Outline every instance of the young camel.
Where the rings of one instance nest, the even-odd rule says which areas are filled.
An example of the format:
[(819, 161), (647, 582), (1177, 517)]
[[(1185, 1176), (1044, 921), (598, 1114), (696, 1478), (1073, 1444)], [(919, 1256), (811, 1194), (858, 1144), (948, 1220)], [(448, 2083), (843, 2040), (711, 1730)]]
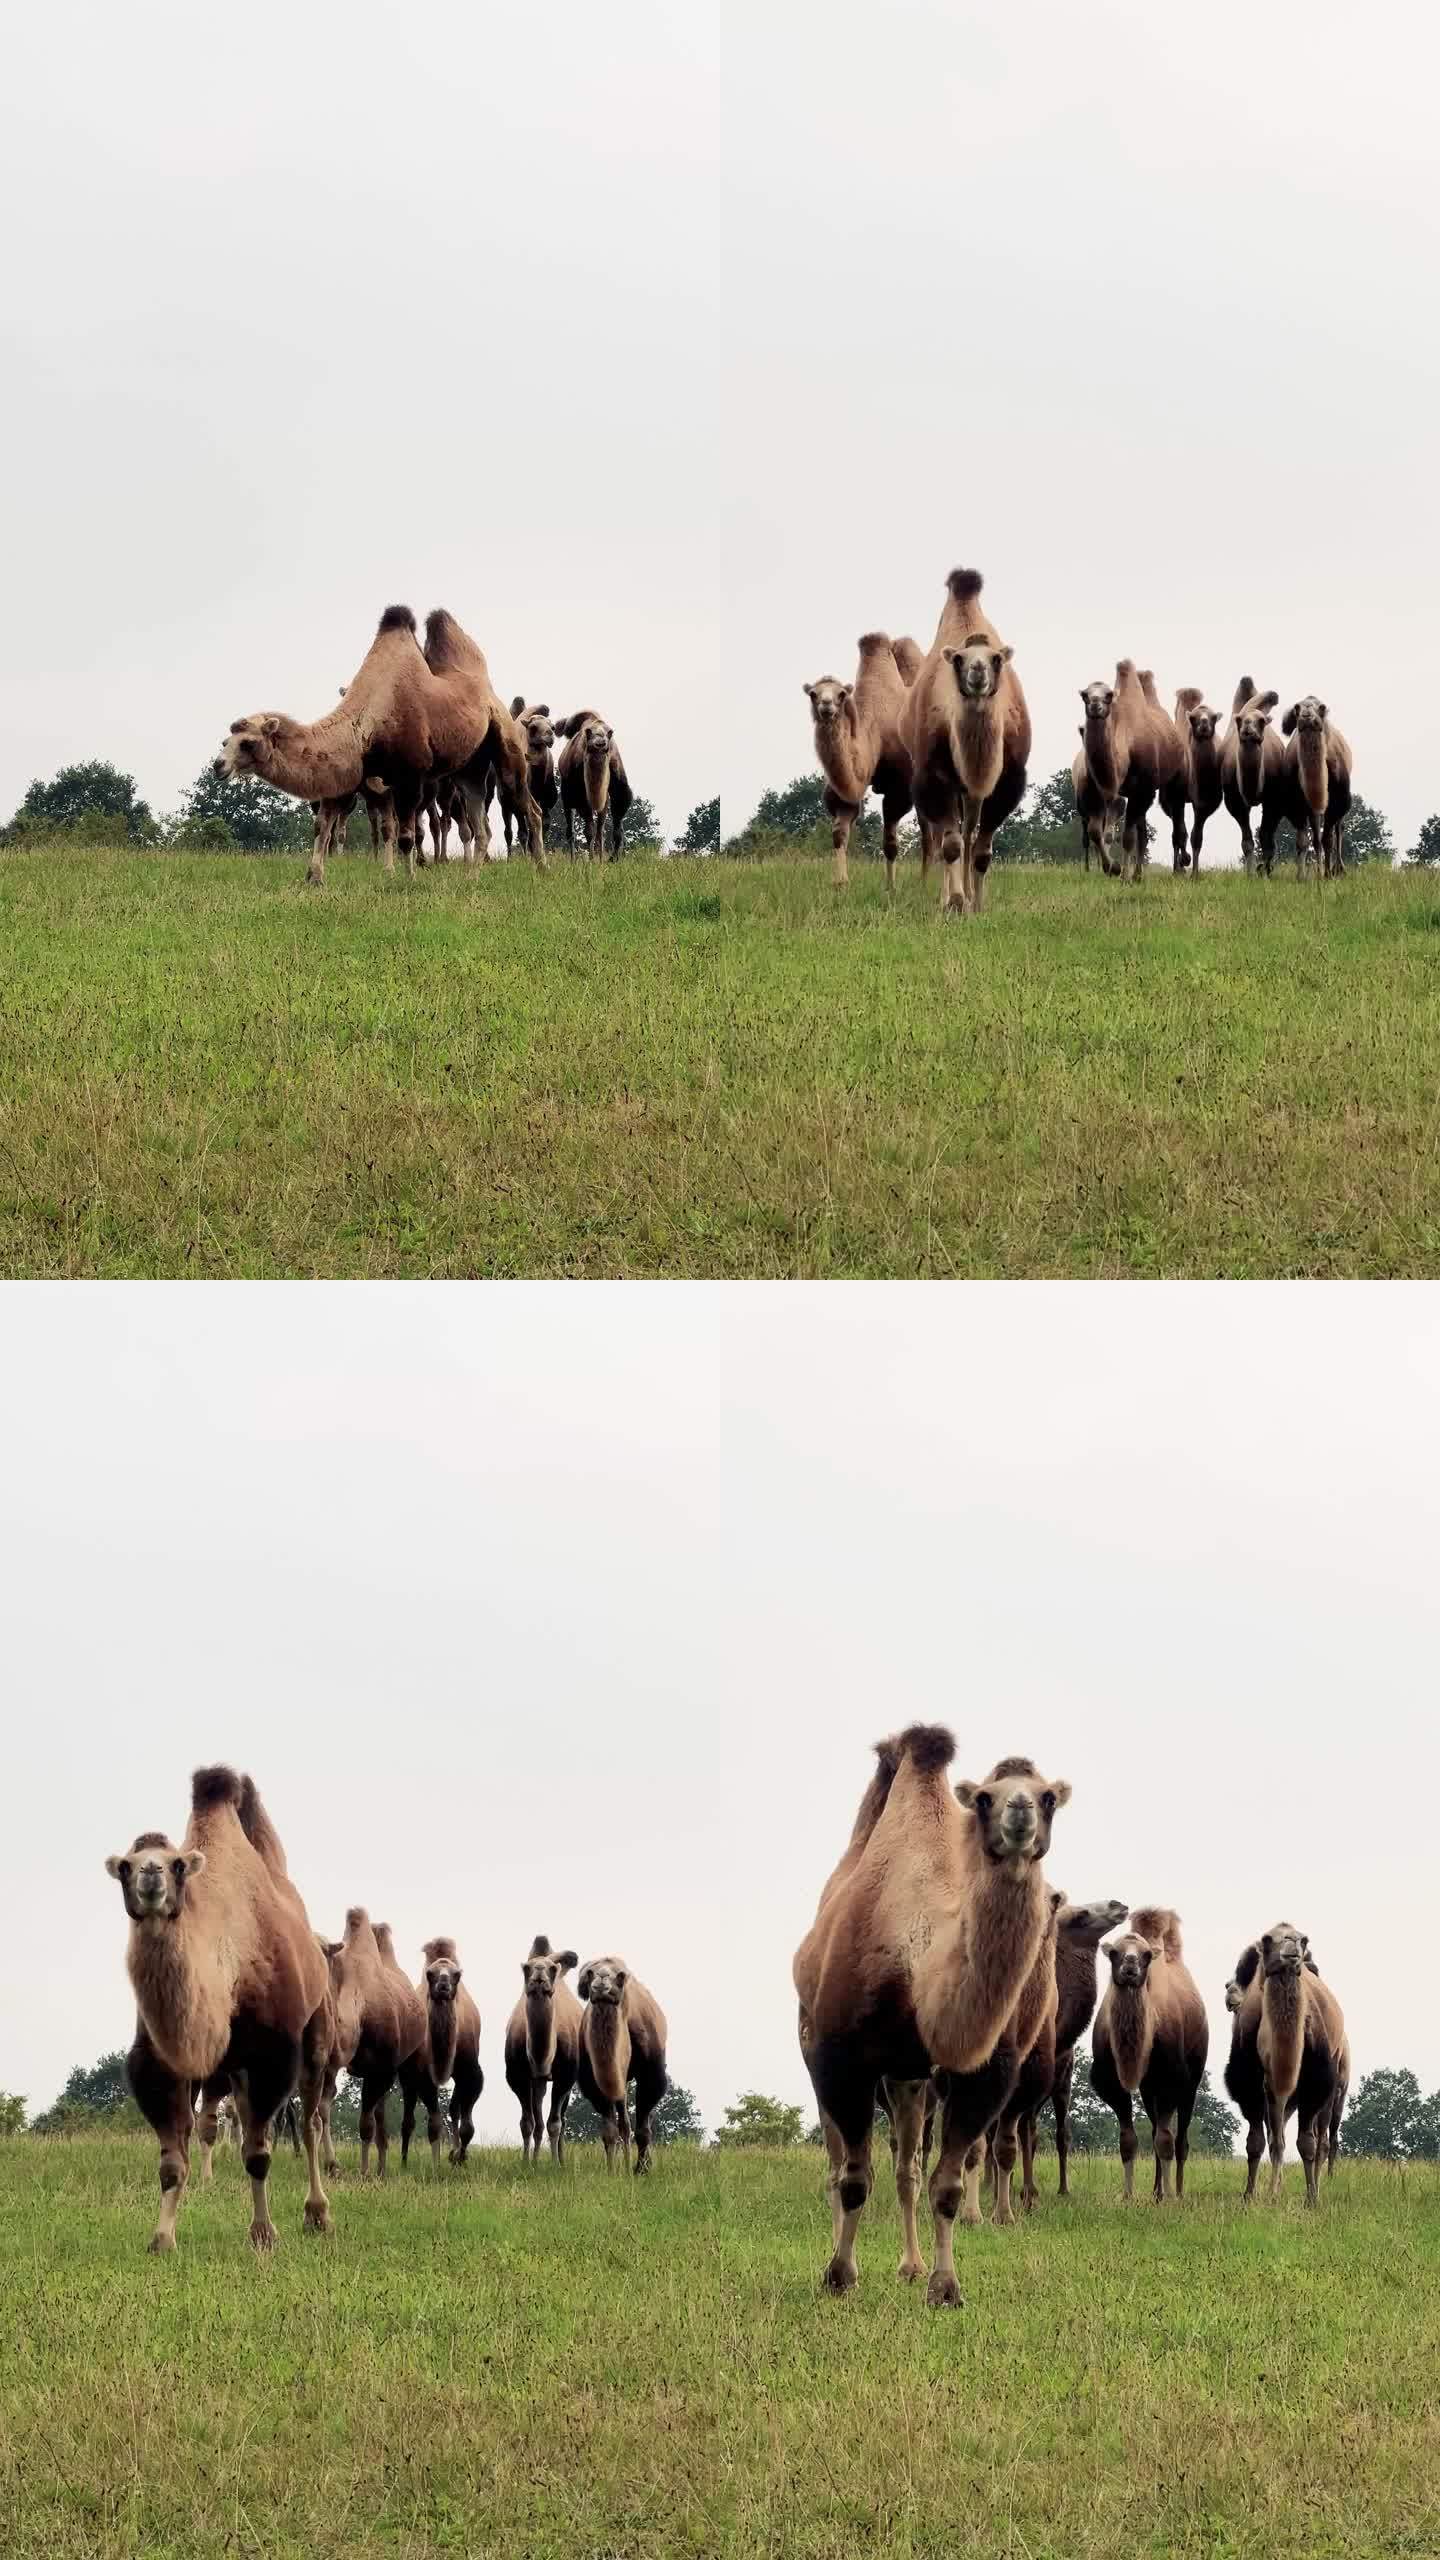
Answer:
[(1208, 2021), (1201, 1996), (1184, 1962), (1178, 1915), (1168, 1909), (1146, 1908), (1132, 1912), (1130, 1929), (1106, 1944), (1112, 1975), (1095, 2020), (1092, 2042), (1091, 2086), (1120, 2119), (1125, 2201), (1133, 2200), (1137, 2141), (1132, 2103), (1137, 2093), (1151, 2123), (1155, 2162), (1154, 2200), (1158, 2203), (1172, 2194), (1183, 2198), (1184, 2169), (1189, 2147), (1188, 2131), (1208, 2052)]
[[(829, 2157), (833, 2246), (823, 2285), (841, 2293), (858, 2282), (854, 2241), (872, 2183), (871, 2140), (877, 2083), (888, 2078), (895, 2112), (897, 2185), (904, 2227), (903, 2279), (923, 2274), (916, 2219), (927, 2084), (932, 2073), (943, 2074), (940, 2155), (929, 2182), (937, 2261), (926, 2296), (933, 2307), (960, 2304), (952, 2243), (971, 2148), (1002, 2110), (1019, 2069), (1013, 2021), (1054, 1917), (1041, 1869), (1055, 1813), (1071, 1796), (1067, 1781), (1046, 1782), (1028, 1759), (1003, 1759), (983, 1782), (966, 1781), (952, 1793), (944, 1775), (956, 1748), (948, 1729), (918, 1724), (877, 1747), (877, 1765), (845, 1853), (823, 1891), (816, 1919), (794, 1959), (802, 2054), (814, 2086)], [(978, 2219), (978, 2204), (966, 2204), (964, 2219)]]
[(893, 644), (888, 634), (873, 631), (860, 637), (856, 677), (852, 684), (825, 676), (803, 686), (811, 706), (815, 753), (826, 778), (824, 805), (832, 821), (832, 884), (838, 888), (848, 885), (848, 843), (868, 792), (875, 791), (881, 800), (887, 890), (894, 893), (899, 825), (912, 806), (910, 757), (901, 734), (901, 719), (910, 688), (900, 660), (917, 669), (920, 662), (916, 643), (907, 639)]
[[(1191, 807), (1190, 858), (1192, 877), (1198, 879), (1205, 826), (1221, 805), (1223, 791), (1219, 737), (1219, 714), (1205, 703), (1199, 687), (1184, 687), (1177, 696), (1174, 723), (1182, 743), (1185, 762), (1185, 798)], [(1187, 867), (1183, 845), (1175, 845), (1174, 866), (1177, 871)]]
[[(1113, 686), (1098, 680), (1080, 689), (1085, 716), (1081, 734), (1086, 777), (1093, 793), (1107, 804), (1119, 801), (1125, 809), (1120, 876), (1133, 883), (1140, 881), (1146, 856), (1148, 810), (1157, 796), (1178, 832), (1177, 850), (1184, 850), (1184, 753), (1178, 729), (1160, 705), (1151, 673), (1138, 673), (1132, 659), (1119, 660)], [(1106, 861), (1104, 867), (1113, 875), (1117, 866)]]
[[(525, 746), (530, 793), (541, 813), (542, 830), (559, 803), (560, 787), (553, 756), (557, 735), (547, 703), (529, 705), (518, 694), (511, 703), (511, 714), (519, 726)], [(512, 833), (517, 821), (517, 811), (509, 787), (502, 784), (498, 793), (507, 858), (512, 853)]]
[(1313, 860), (1317, 880), (1344, 875), (1344, 822), (1351, 804), (1351, 750), (1345, 738), (1330, 721), (1326, 704), (1313, 695), (1302, 698), (1285, 712), (1282, 728), (1287, 740), (1284, 771), (1286, 812), (1295, 829), (1298, 871), (1302, 877)]
[(635, 2176), (649, 2170), (653, 2116), (668, 2086), (666, 2063), (667, 2021), (655, 1998), (619, 1958), (610, 1956), (587, 1961), (576, 1980), (579, 1996), (585, 2003), (578, 2054), (578, 2075), (581, 2092), (600, 2117), (607, 2169), (613, 2169), (621, 2152), (628, 2166), (631, 2134), (626, 2087), (635, 2080)]
[(319, 2232), (329, 2228), (328, 2203), (319, 2173), (317, 2114), (327, 2030), (325, 1969), (278, 1841), (251, 1781), (222, 1766), (194, 1772), (189, 1824), (178, 1848), (161, 1832), (140, 1833), (128, 1851), (106, 1859), (107, 1871), (119, 1882), (129, 1923), (127, 1966), (137, 2002), (137, 2029), (127, 2066), (132, 2092), (160, 2140), (160, 2214), (149, 2248), (164, 2253), (176, 2247), (175, 2226), (188, 2177), (195, 2085), (223, 2074), (236, 2100), (252, 2199), (251, 2244), (264, 2251), (277, 2245), (268, 2199), (271, 2120), (299, 2085), (308, 2169), (304, 2227)]
[(438, 2170), (444, 2121), (440, 2092), (449, 2083), (450, 2162), (462, 2168), (474, 2133), (473, 2110), (483, 2088), (483, 2071), (479, 2062), (480, 2014), (463, 1981), (454, 1938), (436, 1936), (423, 1945), (424, 1965), (415, 1989), (425, 2008), (426, 2030), (415, 2053), (400, 2067), (402, 2099), (401, 2164), (406, 2165), (418, 2104), (424, 2101), (432, 2163)]
[(1257, 847), (1252, 825), (1252, 811), (1260, 811), (1258, 862), (1260, 873), (1268, 877), (1273, 870), (1276, 833), (1285, 807), (1285, 749), (1270, 720), (1280, 698), (1273, 690), (1258, 694), (1251, 677), (1243, 675), (1235, 688), (1230, 722), (1221, 743), (1220, 757), (1223, 803), (1240, 830), (1244, 868), (1248, 873), (1256, 867)]
[(344, 2069), (361, 2083), (360, 2139), (361, 2176), (369, 2177), (371, 2145), (375, 2146), (377, 2175), (386, 2176), (388, 2145), (385, 2101), (403, 2066), (418, 2051), (426, 2029), (425, 2004), (395, 1960), (387, 1927), (373, 1928), (365, 1908), (356, 1905), (347, 1911), (344, 1938), (328, 1947), (336, 2024), (329, 2086), (333, 2094), (333, 2070)]
[(606, 813), (611, 817), (612, 859), (619, 859), (623, 843), (623, 821), (634, 797), (612, 727), (594, 710), (584, 710), (555, 723), (555, 733), (564, 740), (559, 759), (558, 775), (568, 851), (574, 856), (574, 822), (578, 815), (583, 828), (587, 855), (597, 861), (604, 860), (604, 836)]
[(999, 641), (978, 603), (984, 581), (977, 570), (951, 571), (935, 641), (916, 674), (901, 718), (901, 737), (910, 754), (915, 807), (922, 834), (937, 842), (946, 867), (941, 912), (951, 918), (982, 913), (993, 835), (1023, 799), (1032, 734), (1029, 713), (1008, 647)]
[(1059, 2199), (1068, 2201), (1069, 2124), (1076, 2045), (1094, 2015), (1098, 1995), (1097, 1952), (1101, 1939), (1127, 1917), (1127, 1904), (1113, 1900), (1077, 1905), (1062, 1899), (1056, 1918), (1055, 1964), (1056, 2000), (1052, 2058), (1047, 2072), (1044, 2039), (1037, 2042), (1020, 2075), (1015, 2112), (1022, 2169), (1022, 2208), (1030, 2211), (1039, 2200), (1034, 2171), (1038, 2114), (1048, 2100), (1054, 2107)]
[[(523, 1989), (507, 2024), (504, 2052), (505, 2077), (520, 2102), (523, 2157), (527, 2163), (539, 2160), (542, 2130), (546, 2133), (555, 2166), (563, 2165), (566, 2113), (577, 2077), (582, 2015), (579, 2003), (563, 1977), (579, 1963), (575, 1950), (554, 1951), (544, 1933), (537, 1935), (521, 1966)], [(550, 2091), (549, 2117), (546, 2122), (545, 2097), (547, 2083)]]
[(1307, 2206), (1317, 2204), (1320, 2152), (1329, 2139), (1332, 2163), (1339, 2144), (1339, 2118), (1349, 2074), (1349, 2052), (1340, 2004), (1317, 1973), (1305, 1934), (1281, 1921), (1241, 1954), (1233, 1980), (1241, 1998), (1233, 2011), (1232, 2042), (1224, 2083), (1248, 2122), (1246, 2203), (1254, 2198), (1261, 2154), (1269, 2144), (1272, 2201), (1280, 2196), (1287, 2116), (1298, 2116), (1297, 2147), (1305, 2167)]

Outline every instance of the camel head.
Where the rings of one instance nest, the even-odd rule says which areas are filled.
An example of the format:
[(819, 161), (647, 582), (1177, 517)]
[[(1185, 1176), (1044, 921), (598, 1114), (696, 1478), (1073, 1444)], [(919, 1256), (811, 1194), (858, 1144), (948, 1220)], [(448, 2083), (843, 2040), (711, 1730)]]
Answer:
[(1137, 1991), (1143, 1988), (1157, 1951), (1150, 1941), (1133, 1932), (1126, 1932), (1108, 1942), (1104, 1951), (1110, 1963), (1113, 1987), (1118, 1990)]
[(1278, 703), (1278, 696), (1272, 691), (1250, 697), (1235, 714), (1235, 725), (1238, 737), (1243, 745), (1254, 748), (1262, 747), (1272, 714)]
[(1270, 1979), (1292, 1976), (1297, 1977), (1304, 1968), (1309, 1947), (1308, 1937), (1283, 1920), (1260, 1939), (1260, 1961), (1265, 1976)]
[(580, 1998), (595, 2005), (618, 2007), (623, 2001), (629, 1978), (629, 1970), (621, 1959), (609, 1957), (589, 1961), (578, 1975), (576, 1987)]
[(1189, 709), (1188, 718), (1192, 739), (1197, 743), (1206, 743), (1214, 739), (1219, 725), (1220, 715), (1208, 705), (1202, 704)]
[(120, 1883), (126, 1911), (132, 1921), (174, 1919), (182, 1909), (188, 1884), (207, 1864), (203, 1851), (178, 1849), (163, 1833), (139, 1834), (128, 1852), (110, 1857), (105, 1861), (107, 1872)]
[(1057, 1921), (1058, 1935), (1067, 1942), (1079, 1946), (1097, 1947), (1101, 1938), (1126, 1918), (1129, 1905), (1113, 1899), (1078, 1905), (1062, 1902)]
[(946, 646), (942, 654), (953, 669), (960, 694), (965, 701), (978, 701), (992, 696), (998, 691), (1004, 667), (1013, 654), (1010, 648), (999, 644), (986, 634), (980, 634), (966, 641), (962, 647)]
[(843, 719), (853, 698), (853, 685), (828, 677), (823, 677), (812, 683), (806, 683), (803, 689), (810, 700), (813, 720), (817, 732), (831, 729)]
[(249, 716), (232, 724), (219, 756), (214, 760), (213, 771), (217, 777), (240, 779), (266, 776), (276, 744), (297, 725), (281, 714), (263, 713)]
[(512, 707), (512, 712), (524, 734), (527, 753), (532, 760), (537, 760), (551, 751), (556, 743), (557, 731), (551, 720), (548, 704), (526, 705), (518, 697)]
[(1287, 736), (1298, 730), (1303, 738), (1307, 735), (1323, 737), (1328, 717), (1328, 706), (1314, 695), (1300, 698), (1285, 714), (1281, 727)]
[(526, 1999), (552, 2000), (557, 1986), (565, 1973), (576, 1966), (578, 1959), (575, 1950), (552, 1951), (548, 1937), (541, 1935), (534, 1940), (530, 1952), (522, 1962), (522, 1975)]
[(1097, 680), (1080, 689), (1086, 724), (1095, 723), (1102, 725), (1108, 720), (1115, 696), (1115, 688), (1102, 680)]
[(600, 763), (607, 760), (613, 740), (613, 730), (602, 720), (595, 718), (587, 722), (581, 734), (582, 752), (587, 763)]
[(1002, 1759), (983, 1782), (962, 1781), (954, 1790), (959, 1803), (974, 1813), (985, 1853), (991, 1860), (1027, 1864), (1042, 1860), (1049, 1847), (1054, 1813), (1070, 1799), (1071, 1787), (1067, 1780), (1046, 1781), (1027, 1757)]
[(1225, 2007), (1231, 2014), (1236, 2013), (1244, 2004), (1245, 1992), (1237, 1980), (1232, 1976), (1225, 1986)]
[(457, 1957), (453, 1940), (440, 1938), (426, 1942), (423, 1952), (426, 1958), (425, 1977), (427, 1996), (432, 2004), (452, 2005), (462, 1979), (462, 1969)]

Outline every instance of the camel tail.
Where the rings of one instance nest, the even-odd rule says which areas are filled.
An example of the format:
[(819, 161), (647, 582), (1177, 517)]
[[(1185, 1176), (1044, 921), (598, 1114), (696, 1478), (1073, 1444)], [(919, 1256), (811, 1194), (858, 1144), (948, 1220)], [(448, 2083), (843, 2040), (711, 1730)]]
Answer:
[(955, 1756), (956, 1744), (954, 1735), (948, 1728), (938, 1725), (915, 1724), (905, 1729), (898, 1737), (895, 1747), (901, 1759), (908, 1758), (915, 1768), (924, 1773), (940, 1770), (949, 1765)]
[(192, 1810), (197, 1812), (229, 1802), (239, 1808), (242, 1800), (242, 1781), (238, 1774), (227, 1766), (218, 1764), (197, 1769), (192, 1776)]
[(417, 628), (415, 615), (407, 605), (390, 605), (383, 611), (378, 627), (380, 633), (400, 629), (408, 629), (413, 635)]
[(961, 604), (972, 601), (979, 596), (983, 588), (983, 574), (977, 570), (966, 568), (954, 568), (949, 574), (947, 581), (948, 590), (953, 600)]
[(1131, 1911), (1130, 1926), (1135, 1933), (1160, 1947), (1168, 1961), (1178, 1963), (1184, 1957), (1179, 1915), (1173, 1909), (1148, 1906)]

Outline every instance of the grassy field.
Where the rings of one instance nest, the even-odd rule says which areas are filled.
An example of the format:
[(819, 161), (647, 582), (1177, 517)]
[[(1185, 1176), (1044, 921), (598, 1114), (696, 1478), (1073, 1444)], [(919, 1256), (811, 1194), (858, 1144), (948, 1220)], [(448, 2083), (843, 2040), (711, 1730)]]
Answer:
[(1366, 870), (1327, 890), (1213, 874), (1195, 886), (1159, 870), (1137, 891), (1065, 870), (996, 875), (984, 924), (943, 927), (913, 868), (892, 911), (869, 867), (837, 899), (823, 864), (510, 868), (385, 881), (365, 856), (336, 861), (323, 894), (304, 889), (300, 862), (54, 849), (0, 854), (0, 1275), (268, 1276), (1427, 1275), (1440, 1270), (1440, 896), (1429, 878)]
[(1115, 2161), (1082, 2164), (1075, 2203), (1046, 2206), (1016, 2231), (958, 2234), (967, 2309), (937, 2314), (895, 2280), (899, 2230), (886, 2168), (862, 2238), (862, 2288), (839, 2302), (816, 2291), (829, 2232), (817, 2154), (663, 2153), (650, 2183), (608, 2179), (594, 2154), (559, 2175), (522, 2173), (518, 2152), (477, 2152), (463, 2177), (423, 2170), (362, 2191), (351, 2172), (336, 2188), (333, 2237), (301, 2239), (302, 2173), (287, 2157), (275, 2174), (282, 2248), (266, 2263), (248, 2251), (242, 2174), (232, 2155), (184, 2207), (177, 2258), (144, 2254), (156, 2199), (153, 2149), (139, 2137), (0, 2144), (0, 2511), (6, 2555), (203, 2560), (209, 2555), (506, 2554), (506, 2560), (851, 2559), (870, 2553), (1054, 2560), (1433, 2554), (1440, 2545), (1440, 2172), (1344, 2165), (1309, 2217), (1294, 2164), (1279, 2208), (1242, 2209), (1239, 2164), (1192, 2163), (1193, 2196), (1182, 2208), (1122, 2207)]

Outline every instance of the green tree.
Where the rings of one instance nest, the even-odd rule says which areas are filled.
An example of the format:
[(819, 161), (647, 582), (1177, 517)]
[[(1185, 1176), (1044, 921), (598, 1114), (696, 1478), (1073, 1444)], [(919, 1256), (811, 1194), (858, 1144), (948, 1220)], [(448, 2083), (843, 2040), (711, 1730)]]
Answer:
[(12, 2135), (23, 2130), (26, 2122), (27, 2102), (24, 2097), (13, 2093), (0, 2092), (0, 2136)]
[(637, 795), (632, 801), (624, 820), (624, 844), (627, 849), (642, 844), (660, 845), (662, 833), (652, 802)]
[(359, 2080), (346, 2075), (338, 2084), (331, 2112), (332, 2136), (336, 2139), (358, 2140), (361, 2109), (361, 2090)]
[(103, 2123), (113, 2127), (138, 2125), (142, 2119), (129, 2090), (125, 2054), (117, 2049), (101, 2056), (93, 2066), (74, 2066), (55, 2104), (32, 2121), (31, 2131), (46, 2133)]
[(1190, 2143), (1195, 2152), (1224, 2157), (1233, 2156), (1237, 2137), (1241, 2130), (1241, 2117), (1211, 2086), (1209, 2071), (1202, 2076), (1190, 2129)]
[(148, 805), (138, 798), (134, 779), (104, 760), (65, 766), (47, 784), (33, 779), (6, 833), (8, 837), (71, 831), (85, 818), (109, 821), (102, 831), (104, 841), (123, 835), (132, 841), (154, 841), (158, 831)]
[(712, 800), (698, 804), (690, 812), (683, 831), (671, 850), (678, 853), (702, 854), (718, 852), (720, 844), (720, 800), (718, 795)]
[(775, 2098), (754, 2091), (744, 2093), (725, 2110), (725, 2122), (715, 2135), (715, 2146), (723, 2148), (766, 2147), (790, 2147), (803, 2139), (803, 2112), (800, 2106), (789, 2106)]
[(1014, 816), (998, 830), (993, 844), (996, 857), (1010, 861), (1079, 862), (1082, 853), (1073, 777), (1068, 767), (1061, 767), (1029, 793)]
[[(702, 2142), (704, 2130), (693, 2093), (679, 2084), (671, 2084), (652, 2118), (652, 2140), (657, 2143)], [(601, 2138), (601, 2119), (577, 2088), (573, 2095), (566, 2116), (566, 2139), (584, 2143), (598, 2142)]]
[(171, 840), (177, 846), (189, 850), (236, 851), (235, 840), (223, 819), (212, 816), (195, 819), (185, 819), (175, 830)]
[[(307, 849), (313, 834), (309, 806), (259, 779), (217, 774), (209, 762), (182, 795), (181, 810), (174, 829), (174, 841), (218, 848), (225, 845), (253, 853), (290, 852)], [(209, 833), (202, 837), (196, 831), (216, 820), (227, 830), (223, 839)]]
[(1363, 2077), (1346, 2109), (1342, 2127), (1343, 2148), (1351, 2155), (1395, 2162), (1417, 2156), (1417, 2141), (1428, 2137), (1431, 2121), (1415, 2074), (1411, 2070), (1380, 2067)]
[[(1119, 2148), (1119, 2123), (1112, 2110), (1096, 2094), (1090, 2084), (1090, 2055), (1087, 2048), (1079, 2048), (1075, 2055), (1069, 2123), (1069, 2142), (1072, 2152), (1079, 2154), (1116, 2154)], [(1047, 2107), (1041, 2114), (1040, 2125), (1044, 2148), (1053, 2147), (1053, 2110)]]
[(1440, 864), (1440, 811), (1426, 818), (1419, 831), (1415, 845), (1405, 858), (1408, 864), (1429, 865)]
[[(767, 850), (829, 850), (832, 824), (824, 807), (825, 777), (819, 773), (796, 776), (787, 786), (763, 793), (753, 816), (727, 849), (741, 856)], [(878, 855), (882, 849), (883, 831), (879, 814), (868, 803), (852, 828), (850, 851)]]

